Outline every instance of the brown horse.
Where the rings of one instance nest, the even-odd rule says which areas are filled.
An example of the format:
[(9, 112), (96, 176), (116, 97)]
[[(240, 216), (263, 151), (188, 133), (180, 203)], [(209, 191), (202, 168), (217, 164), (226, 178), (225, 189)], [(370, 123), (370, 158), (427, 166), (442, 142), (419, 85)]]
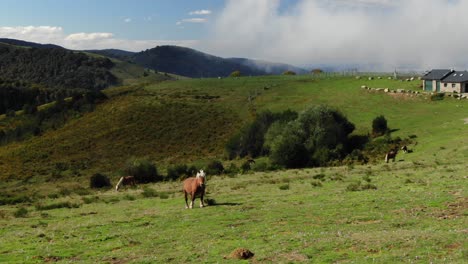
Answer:
[(386, 154), (385, 158), (385, 162), (388, 163), (390, 159), (394, 160), (392, 161), (395, 162), (395, 159), (398, 151), (396, 148), (395, 150), (391, 150)]
[(125, 176), (120, 178), (115, 188), (116, 190), (117, 191), (118, 191), (121, 185), (128, 186), (126, 185), (136, 186), (136, 181), (134, 177), (135, 176)]
[[(185, 198), (186, 208), (187, 210), (188, 208), (192, 209), (196, 196), (200, 196), (200, 208), (204, 207), (203, 196), (204, 198), (206, 184), (205, 186), (205, 172), (201, 169), (196, 175), (196, 177), (191, 177), (184, 180), (184, 184), (183, 189)], [(188, 204), (187, 199), (189, 193), (191, 197), (190, 207)]]

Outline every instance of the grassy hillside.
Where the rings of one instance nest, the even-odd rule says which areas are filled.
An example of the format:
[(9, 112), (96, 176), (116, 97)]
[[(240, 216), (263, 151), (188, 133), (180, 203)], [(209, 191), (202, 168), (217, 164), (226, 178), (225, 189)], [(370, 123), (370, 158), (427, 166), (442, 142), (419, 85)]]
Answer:
[[(0, 263), (38, 263), (54, 261), (61, 263), (191, 263), (236, 263), (240, 261), (227, 258), (235, 248), (245, 247), (255, 253), (252, 263), (419, 263), (462, 263), (466, 260), (468, 243), (466, 239), (467, 191), (465, 187), (468, 151), (466, 133), (467, 101), (450, 98), (432, 102), (427, 95), (387, 93), (365, 90), (359, 86), (417, 89), (421, 83), (389, 80), (358, 80), (350, 77), (316, 78), (309, 76), (270, 76), (240, 78), (167, 81), (155, 84), (137, 83), (105, 90), (110, 99), (99, 105), (95, 111), (73, 119), (64, 126), (27, 140), (0, 147), (0, 205), (0, 220)], [(96, 191), (88, 188), (89, 176), (96, 172), (106, 173), (115, 182), (127, 159), (134, 157), (145, 157), (154, 162), (164, 171), (165, 165), (177, 163), (202, 163), (213, 158), (222, 159), (225, 141), (261, 111), (266, 109), (277, 111), (289, 108), (300, 111), (308, 105), (325, 103), (337, 107), (356, 125), (356, 134), (370, 133), (373, 118), (383, 114), (394, 131), (391, 136), (415, 137), (411, 153), (397, 155), (397, 162), (337, 167), (279, 171), (227, 176), (208, 176), (208, 208), (185, 210), (179, 181), (143, 185), (118, 192), (111, 190)], [(7, 119), (9, 126), (14, 126), (14, 120)]]
[[(54, 131), (50, 131), (24, 142), (11, 144), (0, 148), (0, 158), (1, 178), (28, 178), (39, 175), (46, 178), (55, 178), (58, 174), (66, 178), (75, 175), (87, 176), (91, 172), (103, 171), (111, 174), (121, 169), (123, 163), (130, 157), (147, 157), (161, 166), (172, 163), (223, 158), (224, 143), (258, 112), (267, 109), (277, 111), (289, 108), (299, 111), (311, 104), (329, 104), (338, 108), (357, 126), (356, 133), (365, 134), (370, 132), (372, 119), (383, 114), (389, 122), (389, 127), (395, 130), (393, 136), (407, 137), (411, 135), (417, 136), (413, 154), (408, 156), (408, 160), (435, 162), (448, 157), (459, 160), (467, 156), (466, 124), (464, 120), (467, 116), (466, 102), (449, 98), (434, 102), (429, 100), (427, 95), (402, 95), (372, 92), (359, 88), (363, 83), (372, 87), (417, 88), (419, 82), (404, 82), (389, 80), (366, 81), (349, 78), (318, 79), (307, 76), (300, 77), (272, 76), (230, 79), (206, 79), (171, 81), (146, 86), (138, 85), (109, 89), (110, 100), (99, 106), (95, 112), (87, 114)], [(58, 172), (53, 169), (63, 163), (67, 169)]]

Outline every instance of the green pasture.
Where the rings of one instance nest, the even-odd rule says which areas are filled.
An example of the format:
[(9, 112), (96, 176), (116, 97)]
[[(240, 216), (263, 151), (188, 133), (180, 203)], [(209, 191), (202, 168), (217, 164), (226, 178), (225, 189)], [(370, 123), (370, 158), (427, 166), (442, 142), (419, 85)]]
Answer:
[[(282, 76), (171, 80), (155, 83), (152, 75), (141, 81), (132, 81), (130, 77), (139, 75), (139, 69), (128, 72), (126, 85), (105, 90), (110, 99), (97, 106), (95, 111), (73, 118), (63, 126), (23, 141), (0, 146), (0, 263), (41, 263), (45, 262), (74, 263), (239, 263), (226, 257), (237, 248), (247, 248), (255, 253), (254, 259), (243, 262), (263, 263), (465, 263), (468, 258), (466, 234), (467, 194), (466, 187), (468, 147), (466, 120), (468, 116), (467, 101), (447, 97), (440, 101), (431, 101), (429, 94), (405, 94), (370, 91), (360, 86), (421, 91), (420, 81), (408, 81), (346, 77)], [(224, 159), (225, 142), (262, 111), (302, 110), (313, 104), (328, 104), (341, 110), (356, 126), (355, 135), (370, 134), (372, 119), (383, 114), (392, 130), (391, 137), (413, 138), (412, 153), (398, 154), (396, 162), (380, 163), (363, 165), (256, 173), (231, 176), (208, 176), (208, 197), (211, 206), (185, 211), (180, 181), (144, 185), (118, 192), (112, 190), (98, 191), (89, 189), (89, 177), (94, 173), (105, 173), (115, 183), (128, 159), (135, 157), (145, 158), (155, 163), (163, 175), (167, 166), (184, 163), (202, 165), (213, 159), (222, 160), (225, 167), (243, 160), (228, 161)], [(0, 127), (13, 127), (24, 119), (24, 114), (15, 119), (1, 118)]]
[[(440, 164), (408, 162), (396, 162), (369, 166), (321, 168), (238, 175), (234, 177), (210, 176), (207, 181), (210, 206), (200, 209), (197, 199), (193, 210), (185, 210), (180, 182), (151, 184), (116, 192), (112, 190), (82, 194), (72, 194), (51, 198), (46, 197), (35, 203), (0, 207), (0, 263), (41, 263), (46, 262), (69, 263), (236, 263), (240, 261), (227, 258), (236, 248), (246, 248), (256, 254), (250, 263), (464, 263), (467, 258), (466, 219), (467, 213), (466, 164)], [(368, 182), (377, 188), (350, 192), (348, 187), (358, 182)], [(78, 208), (63, 208), (39, 210), (38, 204), (44, 206), (58, 204), (67, 202)], [(27, 214), (22, 217), (13, 217), (20, 207), (26, 208)], [(149, 187), (156, 192), (155, 197), (143, 197)]]

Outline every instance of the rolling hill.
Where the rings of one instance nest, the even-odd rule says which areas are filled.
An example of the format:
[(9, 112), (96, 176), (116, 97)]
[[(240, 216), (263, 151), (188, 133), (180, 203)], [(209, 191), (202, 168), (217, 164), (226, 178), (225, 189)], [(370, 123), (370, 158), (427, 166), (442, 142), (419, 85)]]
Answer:
[(299, 74), (304, 74), (308, 72), (307, 70), (283, 63), (276, 63), (264, 61), (242, 58), (223, 58), (204, 53), (193, 49), (175, 46), (159, 46), (155, 48), (136, 53), (120, 50), (113, 49), (99, 50), (87, 50), (89, 52), (134, 63), (143, 67), (155, 70), (194, 78), (205, 77), (225, 77), (234, 71), (239, 70), (245, 76), (270, 75), (268, 74), (276, 75), (281, 74), (289, 69)]
[[(434, 161), (451, 157), (461, 158), (466, 152), (466, 148), (460, 148), (466, 140), (463, 136), (465, 112), (459, 110), (467, 103), (449, 98), (439, 102), (432, 102), (425, 95), (397, 97), (392, 94), (373, 94), (358, 88), (364, 81), (351, 78), (339, 78), (325, 79), (308, 76), (285, 77), (280, 76), (230, 79), (195, 79), (165, 82), (154, 84), (138, 84), (104, 90), (110, 99), (97, 107), (95, 111), (70, 122), (63, 127), (23, 142), (14, 143), (0, 148), (2, 178), (33, 177), (52, 179), (58, 174), (65, 176), (74, 171), (83, 176), (99, 171), (114, 173), (119, 170), (130, 157), (146, 157), (164, 167), (170, 164), (204, 161), (224, 158), (224, 145), (239, 129), (252, 120), (254, 114), (263, 110), (279, 111), (289, 109), (300, 111), (310, 104), (328, 104), (341, 110), (356, 127), (356, 134), (367, 134), (370, 130), (372, 119), (379, 115), (385, 115), (395, 136), (406, 138), (412, 135), (417, 135), (417, 154), (407, 156), (411, 160)], [(418, 89), (419, 83), (387, 80), (374, 80), (373, 85), (394, 88), (407, 88)], [(67, 164), (64, 171), (54, 172), (57, 163)], [(444, 126), (433, 126), (434, 122), (440, 122)], [(247, 100), (254, 95), (254, 101)]]
[[(464, 187), (468, 146), (466, 135), (467, 101), (449, 97), (431, 102), (429, 94), (387, 93), (361, 89), (361, 85), (417, 90), (420, 82), (404, 82), (397, 80), (366, 80), (349, 77), (308, 76), (263, 76), (259, 77), (186, 79), (177, 81), (151, 82), (148, 76), (134, 79), (131, 85), (108, 88), (104, 90), (109, 99), (97, 105), (95, 110), (73, 117), (64, 125), (25, 140), (0, 146), (0, 228), (2, 247), (0, 262), (10, 263), (65, 262), (99, 263), (103, 262), (186, 263), (215, 262), (238, 263), (231, 252), (240, 248), (246, 248), (256, 253), (251, 262), (268, 263), (333, 263), (337, 262), (380, 263), (433, 262), (463, 263), (465, 258), (467, 194)], [(96, 190), (89, 188), (89, 177), (96, 173), (108, 175), (112, 183), (116, 182), (128, 160), (134, 157), (150, 160), (163, 175), (170, 165), (193, 164), (203, 168), (211, 160), (221, 160), (226, 168), (240, 165), (245, 160), (224, 160), (224, 147), (227, 140), (263, 110), (279, 111), (289, 109), (301, 111), (308, 105), (328, 104), (341, 110), (356, 127), (357, 136), (370, 133), (373, 118), (384, 114), (392, 131), (391, 137), (412, 138), (411, 153), (399, 154), (395, 162), (383, 163), (383, 157), (376, 157), (375, 163), (291, 170), (264, 171), (261, 167), (267, 158), (259, 158), (255, 164), (256, 172), (207, 176), (207, 208), (185, 210), (180, 181), (170, 181), (140, 185), (134, 188)], [(22, 116), (0, 118), (0, 127), (6, 123), (14, 126), (23, 121)], [(385, 141), (384, 136), (375, 141)]]

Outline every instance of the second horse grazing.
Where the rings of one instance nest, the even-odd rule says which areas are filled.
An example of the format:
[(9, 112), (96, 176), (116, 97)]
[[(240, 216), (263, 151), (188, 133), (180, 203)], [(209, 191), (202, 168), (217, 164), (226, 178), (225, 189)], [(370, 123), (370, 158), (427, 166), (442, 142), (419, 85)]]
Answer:
[(121, 185), (128, 186), (128, 185), (135, 186), (136, 186), (136, 181), (134, 177), (135, 176), (125, 176), (120, 178), (115, 188), (116, 191), (118, 191)]
[[(197, 196), (201, 197), (200, 198), (200, 208), (204, 207), (203, 196), (204, 198), (206, 184), (205, 186), (205, 172), (201, 169), (196, 175), (196, 177), (192, 177), (188, 178), (184, 181), (183, 188), (185, 198), (186, 208), (186, 209), (190, 208), (191, 210), (193, 207), (194, 201)], [(189, 206), (188, 204), (188, 197), (189, 193), (191, 197), (191, 201)]]
[(386, 154), (385, 158), (385, 162), (388, 163), (390, 159), (392, 159), (394, 163), (395, 161), (395, 160), (397, 153), (398, 150), (396, 148), (395, 150), (391, 150)]

